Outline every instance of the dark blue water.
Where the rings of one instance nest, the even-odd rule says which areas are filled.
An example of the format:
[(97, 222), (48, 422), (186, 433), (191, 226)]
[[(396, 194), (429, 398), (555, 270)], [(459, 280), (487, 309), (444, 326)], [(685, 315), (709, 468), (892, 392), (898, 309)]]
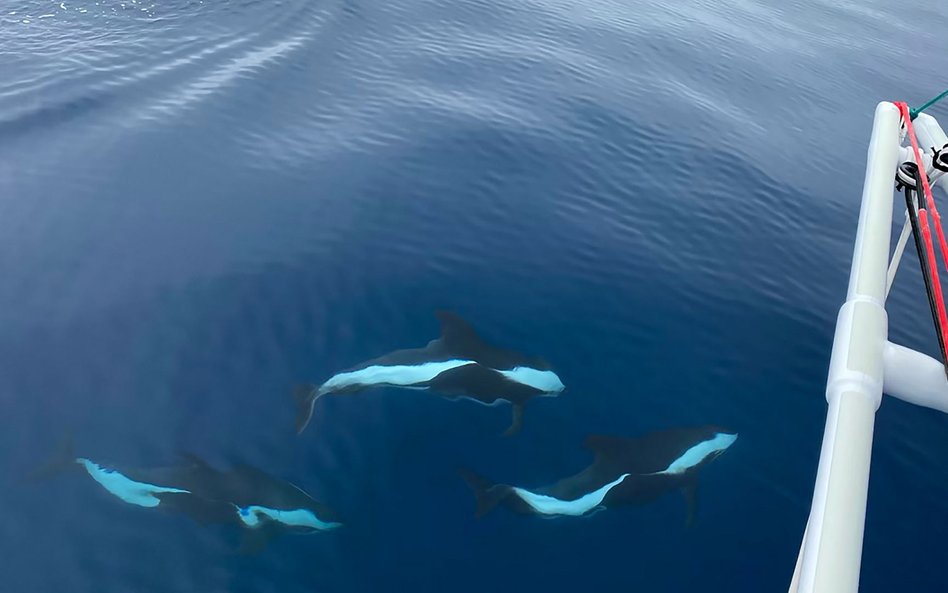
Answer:
[[(923, 101), (945, 87), (948, 55), (944, 4), (869, 1), (733, 2), (249, 0), (9, 1), (0, 8), (0, 554), (0, 590), (13, 592), (580, 591), (781, 591), (788, 583), (807, 515), (824, 419), (824, 382), (836, 312), (844, 295), (873, 108), (879, 100)], [(219, 465), (247, 461), (304, 487), (344, 515), (347, 527), (329, 534), (281, 538), (256, 557), (234, 554), (235, 531), (122, 504), (79, 474), (34, 486), (19, 479), (70, 433), (84, 455), (132, 465), (171, 463), (179, 450), (195, 451)], [(581, 519), (540, 520), (499, 511), (479, 521), (456, 467), (469, 466), (500, 480), (536, 487), (577, 471), (591, 459), (580, 443), (590, 433), (638, 434), (659, 428), (706, 423), (726, 425), (742, 435), (730, 452), (703, 472), (697, 523), (686, 530), (681, 496)], [(289, 389), (396, 348), (422, 345), (437, 335), (436, 308), (459, 311), (491, 341), (550, 359), (569, 389), (563, 396), (530, 404), (522, 434), (500, 439), (510, 411), (390, 389), (325, 401), (308, 432), (297, 438)], [(862, 581), (864, 591), (942, 590), (948, 491), (948, 418), (888, 400), (878, 415)], [(914, 255), (908, 256), (889, 302), (892, 339), (930, 353), (937, 352)]]

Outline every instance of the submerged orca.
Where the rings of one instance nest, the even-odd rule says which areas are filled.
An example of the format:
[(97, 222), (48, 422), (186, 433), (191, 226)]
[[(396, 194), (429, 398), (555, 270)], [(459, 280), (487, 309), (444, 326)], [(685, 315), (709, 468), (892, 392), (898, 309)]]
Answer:
[(688, 504), (688, 525), (693, 521), (696, 505), (697, 474), (700, 469), (726, 451), (737, 439), (737, 433), (711, 426), (682, 428), (655, 432), (636, 438), (593, 435), (586, 440), (585, 446), (595, 453), (595, 460), (587, 468), (548, 487), (532, 490), (505, 484), (495, 484), (467, 470), (461, 470), (461, 475), (473, 490), (476, 498), (476, 516), (481, 517), (499, 505), (503, 505), (518, 513), (543, 515), (549, 517), (587, 515), (600, 510), (617, 506), (646, 504), (673, 490), (682, 489)]
[(189, 462), (174, 466), (150, 468), (123, 468), (75, 455), (71, 440), (66, 440), (60, 447), (53, 458), (46, 464), (32, 472), (27, 478), (31, 481), (36, 481), (74, 470), (84, 472), (111, 495), (125, 503), (140, 507), (151, 508), (182, 513), (201, 523), (225, 523), (234, 521), (233, 507), (226, 502), (207, 498), (200, 495), (210, 477), (203, 468)]
[(250, 465), (242, 464), (225, 471), (215, 469), (202, 459), (189, 453), (193, 466), (201, 468), (205, 478), (201, 495), (210, 499), (228, 502), (233, 519), (245, 530), (241, 551), (246, 552), (255, 552), (261, 549), (274, 537), (282, 533), (308, 534), (335, 529), (343, 526), (335, 512), (290, 482), (273, 476)]
[(182, 513), (203, 524), (212, 523), (234, 524), (244, 528), (243, 552), (256, 552), (263, 548), (270, 539), (281, 533), (312, 533), (333, 529), (342, 526), (334, 512), (289, 482), (247, 465), (239, 465), (227, 471), (217, 470), (195, 455), (183, 454), (184, 461), (181, 465), (158, 468), (136, 469), (119, 468), (74, 455), (71, 443), (65, 443), (52, 461), (30, 475), (33, 481), (74, 469), (84, 471), (110, 494), (127, 504)]
[(316, 400), (326, 394), (349, 394), (373, 387), (389, 386), (433, 391), (452, 399), (467, 398), (489, 406), (506, 401), (514, 406), (512, 423), (505, 434), (514, 434), (522, 425), (523, 406), (533, 397), (558, 395), (565, 388), (560, 379), (542, 359), (494, 347), (483, 341), (468, 323), (453, 313), (438, 310), (436, 315), (441, 324), (441, 336), (423, 348), (398, 350), (333, 375), (321, 385), (303, 385), (296, 388), (294, 395), (298, 405), (297, 430), (300, 434), (310, 422)]

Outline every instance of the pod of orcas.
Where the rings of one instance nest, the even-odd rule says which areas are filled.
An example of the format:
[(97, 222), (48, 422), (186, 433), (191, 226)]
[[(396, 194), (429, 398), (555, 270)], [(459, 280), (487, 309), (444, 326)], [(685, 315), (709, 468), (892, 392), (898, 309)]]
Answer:
[[(246, 464), (220, 470), (195, 455), (184, 453), (175, 466), (148, 468), (123, 468), (77, 455), (68, 440), (48, 463), (32, 472), (33, 480), (67, 472), (84, 474), (116, 499), (130, 505), (183, 514), (202, 524), (231, 524), (242, 530), (241, 552), (252, 553), (262, 550), (271, 539), (282, 534), (310, 534), (337, 529), (344, 524), (333, 510), (288, 481)], [(663, 430), (636, 437), (592, 435), (583, 443), (594, 455), (591, 465), (546, 487), (531, 488), (494, 482), (466, 468), (459, 472), (475, 496), (475, 516), (482, 517), (500, 506), (519, 514), (547, 517), (581, 517), (615, 507), (646, 504), (674, 490), (683, 492), (687, 505), (687, 525), (694, 523), (698, 472), (734, 445), (738, 434), (715, 425)], [(322, 396), (352, 394), (376, 387), (393, 387), (427, 391), (449, 399), (468, 399), (490, 406), (506, 402), (512, 406), (512, 421), (504, 435), (513, 435), (522, 427), (524, 406), (533, 398), (558, 396), (566, 387), (545, 360), (493, 346), (484, 341), (467, 322), (450, 312), (437, 312), (442, 334), (422, 348), (398, 350), (364, 362), (328, 377), (321, 385), (302, 385), (293, 390), (297, 406), (297, 432), (301, 434), (310, 422), (318, 401)]]

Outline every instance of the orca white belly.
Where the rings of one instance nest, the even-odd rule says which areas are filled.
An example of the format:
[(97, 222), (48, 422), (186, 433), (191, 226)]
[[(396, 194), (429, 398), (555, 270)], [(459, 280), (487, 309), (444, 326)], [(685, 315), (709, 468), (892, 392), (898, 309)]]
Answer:
[(320, 519), (311, 511), (307, 509), (299, 509), (287, 510), (275, 509), (257, 505), (250, 505), (246, 507), (237, 507), (238, 515), (241, 521), (248, 527), (254, 528), (260, 526), (262, 516), (288, 527), (309, 528), (315, 530), (326, 530), (341, 526), (341, 523), (324, 521)]
[(374, 365), (361, 369), (337, 374), (325, 382), (320, 388), (320, 393), (327, 393), (354, 386), (392, 385), (397, 386), (412, 386), (430, 381), (445, 371), (475, 363), (469, 360), (457, 359), (444, 361), (423, 363), (416, 365), (398, 365), (392, 366)]
[(545, 393), (557, 393), (562, 391), (566, 387), (554, 372), (547, 370), (539, 370), (528, 367), (516, 367), (510, 370), (502, 370), (498, 371), (508, 379), (520, 384), (532, 387)]
[(187, 490), (170, 487), (166, 487), (135, 481), (115, 470), (106, 468), (88, 459), (80, 458), (76, 461), (84, 467), (91, 477), (110, 493), (127, 503), (144, 507), (157, 507), (161, 501), (153, 495), (163, 493), (191, 493)]
[(561, 500), (551, 496), (534, 493), (518, 487), (513, 487), (513, 491), (536, 512), (545, 515), (570, 516), (578, 516), (586, 514), (599, 506), (610, 490), (622, 482), (622, 481), (631, 474), (625, 473), (615, 480), (594, 491), (574, 500), (568, 501)]
[(738, 435), (725, 433), (717, 433), (713, 438), (699, 443), (691, 447), (664, 470), (656, 473), (661, 474), (681, 474), (698, 465), (709, 456), (724, 451), (736, 441)]

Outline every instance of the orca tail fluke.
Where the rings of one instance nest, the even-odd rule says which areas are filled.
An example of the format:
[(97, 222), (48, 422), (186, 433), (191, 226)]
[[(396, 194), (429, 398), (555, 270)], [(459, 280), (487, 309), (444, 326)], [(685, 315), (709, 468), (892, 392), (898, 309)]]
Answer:
[(475, 517), (480, 518), (492, 511), (506, 498), (510, 491), (510, 487), (499, 484), (495, 484), (489, 480), (465, 468), (457, 470), (474, 494), (476, 504)]
[(301, 434), (309, 424), (312, 417), (315, 403), (320, 394), (318, 386), (311, 384), (302, 384), (295, 387), (293, 391), (293, 396), (297, 406), (296, 427), (297, 434)]
[(63, 473), (65, 473), (77, 467), (73, 440), (71, 435), (67, 435), (60, 443), (52, 456), (43, 464), (34, 469), (25, 476), (25, 481), (33, 483), (49, 479)]
[(511, 424), (503, 434), (504, 437), (509, 437), (515, 435), (521, 431), (523, 423), (524, 407), (522, 404), (513, 404), (512, 409), (512, 419)]

